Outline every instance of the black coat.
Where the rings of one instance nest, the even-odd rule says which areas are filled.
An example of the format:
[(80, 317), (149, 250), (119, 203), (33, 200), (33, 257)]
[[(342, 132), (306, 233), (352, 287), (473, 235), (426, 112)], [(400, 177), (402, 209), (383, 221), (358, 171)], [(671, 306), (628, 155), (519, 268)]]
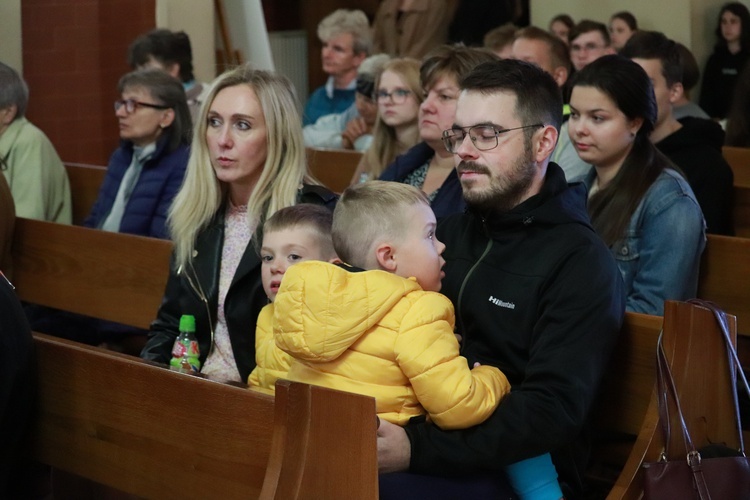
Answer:
[(0, 274), (0, 498), (7, 498), (13, 496), (9, 489), (14, 479), (10, 468), (15, 465), (18, 458), (21, 443), (29, 424), (35, 398), (35, 388), (33, 362), (33, 342), (30, 329), (19, 301), (8, 281)]
[[(169, 362), (174, 341), (179, 333), (179, 321), (182, 314), (193, 314), (196, 320), (196, 332), (201, 354), (201, 364), (204, 364), (213, 342), (213, 334), (217, 320), (219, 279), (224, 238), (224, 210), (220, 209), (210, 223), (197, 237), (194, 249), (194, 257), (189, 268), (176, 270), (173, 260), (162, 304), (155, 320), (150, 327), (149, 338), (141, 354), (142, 358), (163, 363)], [(260, 259), (251, 240), (244, 252), (224, 300), (224, 311), (234, 356), (241, 379), (245, 381), (255, 366), (255, 327), (258, 313), (269, 302), (262, 288)], [(322, 204), (333, 209), (337, 200), (337, 196), (321, 186), (304, 186), (298, 196), (298, 202)]]

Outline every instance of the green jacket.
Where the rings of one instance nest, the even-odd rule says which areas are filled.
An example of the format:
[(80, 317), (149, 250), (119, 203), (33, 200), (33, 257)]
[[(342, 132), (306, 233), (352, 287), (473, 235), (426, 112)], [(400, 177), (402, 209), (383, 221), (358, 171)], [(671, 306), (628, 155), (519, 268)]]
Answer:
[(23, 116), (13, 121), (0, 136), (0, 159), (3, 165), (3, 173), (9, 185), (15, 204), (16, 216), (68, 224), (72, 223), (72, 209), (70, 187), (66, 171), (61, 160), (47, 136)]

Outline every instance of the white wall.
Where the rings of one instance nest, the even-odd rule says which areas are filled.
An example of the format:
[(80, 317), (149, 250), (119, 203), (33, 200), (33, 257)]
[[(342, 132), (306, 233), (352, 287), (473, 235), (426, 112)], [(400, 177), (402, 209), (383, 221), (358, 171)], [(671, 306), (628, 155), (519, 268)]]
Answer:
[[(682, 43), (691, 49), (702, 69), (715, 44), (714, 30), (720, 8), (728, 0), (630, 0), (626, 2), (619, 0), (568, 0), (564, 2), (557, 0), (530, 0), (531, 22), (535, 25), (546, 29), (551, 19), (557, 14), (564, 13), (570, 14), (576, 22), (585, 18), (607, 23), (612, 14), (621, 10), (630, 11), (637, 19), (640, 27), (647, 30), (661, 31), (670, 38)], [(750, 0), (742, 1), (750, 7)]]
[[(194, 74), (197, 80), (204, 82), (211, 82), (216, 75), (215, 40), (215, 25), (214, 4), (213, 0), (156, 0), (156, 27), (165, 28), (175, 31), (185, 31), (190, 38), (193, 55)], [(0, 0), (1, 3), (8, 0)]]

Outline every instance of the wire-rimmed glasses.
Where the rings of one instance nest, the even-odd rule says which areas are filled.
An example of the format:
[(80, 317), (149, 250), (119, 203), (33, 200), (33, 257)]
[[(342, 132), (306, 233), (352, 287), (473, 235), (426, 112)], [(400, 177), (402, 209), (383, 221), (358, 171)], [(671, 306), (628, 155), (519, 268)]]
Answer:
[(445, 147), (448, 152), (455, 154), (467, 135), (470, 137), (472, 142), (477, 149), (481, 151), (485, 151), (493, 149), (499, 145), (498, 136), (511, 131), (529, 128), (544, 127), (543, 123), (529, 125), (507, 129), (499, 129), (493, 125), (485, 124), (476, 125), (465, 127), (456, 127), (443, 131), (442, 138)]

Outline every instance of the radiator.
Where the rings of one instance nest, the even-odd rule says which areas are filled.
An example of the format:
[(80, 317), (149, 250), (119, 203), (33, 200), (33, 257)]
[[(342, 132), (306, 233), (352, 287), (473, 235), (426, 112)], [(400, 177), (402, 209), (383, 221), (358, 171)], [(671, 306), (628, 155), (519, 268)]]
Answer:
[(308, 83), (308, 68), (306, 32), (302, 30), (294, 30), (292, 31), (278, 31), (269, 33), (270, 46), (275, 66), (277, 72), (288, 77), (295, 86), (301, 106), (303, 107), (309, 94)]

